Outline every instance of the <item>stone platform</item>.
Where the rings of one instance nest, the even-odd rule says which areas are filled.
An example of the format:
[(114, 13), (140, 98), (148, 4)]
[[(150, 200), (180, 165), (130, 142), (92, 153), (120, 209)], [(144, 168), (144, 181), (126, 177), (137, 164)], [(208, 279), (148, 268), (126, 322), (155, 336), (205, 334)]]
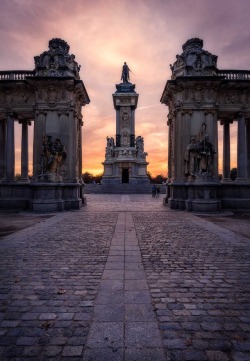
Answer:
[(35, 361), (81, 361), (248, 361), (250, 353), (250, 282), (249, 275), (250, 237), (229, 228), (221, 227), (222, 221), (215, 224), (211, 220), (219, 215), (206, 218), (164, 207), (161, 198), (153, 198), (149, 195), (93, 195), (88, 195), (87, 206), (77, 211), (62, 212), (43, 219), (34, 225), (2, 238), (0, 244), (0, 297), (1, 301), (0, 312), (0, 361), (28, 360)]

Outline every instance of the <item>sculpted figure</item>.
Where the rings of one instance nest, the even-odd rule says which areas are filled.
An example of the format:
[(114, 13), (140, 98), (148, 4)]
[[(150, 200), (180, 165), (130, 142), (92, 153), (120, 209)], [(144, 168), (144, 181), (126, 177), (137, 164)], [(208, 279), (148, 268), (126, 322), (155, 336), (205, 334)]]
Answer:
[(143, 137), (139, 136), (136, 139), (136, 146), (137, 152), (137, 156), (141, 158), (145, 158), (147, 154), (147, 153), (144, 152), (144, 141)]
[(122, 79), (123, 83), (128, 83), (130, 79), (129, 74), (130, 70), (127, 64), (126, 63), (125, 61), (124, 64), (122, 68), (121, 81)]
[(211, 170), (211, 166), (213, 165), (214, 158), (214, 154), (216, 154), (215, 148), (213, 144), (209, 141), (209, 135), (205, 134), (203, 139), (198, 143), (197, 147), (199, 154), (199, 173), (206, 173)]
[(43, 143), (41, 151), (41, 156), (40, 160), (41, 168), (41, 174), (48, 173), (54, 173), (58, 174), (59, 170), (59, 169), (66, 159), (67, 155), (65, 147), (58, 138), (57, 138), (54, 143), (51, 136), (44, 136)]
[(106, 152), (105, 154), (106, 158), (112, 157), (113, 156), (114, 146), (114, 138), (112, 137), (108, 137), (108, 135), (106, 139), (107, 141)]
[(184, 156), (185, 164), (185, 175), (194, 175), (197, 170), (198, 170), (197, 165), (197, 155), (198, 157), (197, 150), (197, 146), (195, 141), (195, 137), (192, 137), (191, 139), (191, 143), (187, 145)]
[(185, 166), (185, 176), (191, 175), (195, 176), (196, 175), (207, 173), (210, 171), (214, 161), (214, 154), (216, 154), (215, 148), (213, 144), (209, 140), (209, 136), (205, 133), (200, 141), (195, 141), (195, 137), (192, 137), (191, 142), (186, 148), (184, 156)]

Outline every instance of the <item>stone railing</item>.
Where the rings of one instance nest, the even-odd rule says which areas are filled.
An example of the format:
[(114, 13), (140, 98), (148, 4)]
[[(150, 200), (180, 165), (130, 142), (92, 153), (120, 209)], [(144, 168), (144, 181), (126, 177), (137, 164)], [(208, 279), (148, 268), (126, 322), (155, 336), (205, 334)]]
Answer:
[(34, 72), (33, 71), (29, 71), (25, 70), (26, 71), (20, 70), (18, 71), (0, 71), (0, 81), (3, 80), (16, 80), (14, 81), (21, 80), (25, 80), (26, 77), (30, 77), (34, 76)]
[(218, 70), (218, 75), (223, 77), (228, 80), (250, 80), (250, 71), (248, 70)]

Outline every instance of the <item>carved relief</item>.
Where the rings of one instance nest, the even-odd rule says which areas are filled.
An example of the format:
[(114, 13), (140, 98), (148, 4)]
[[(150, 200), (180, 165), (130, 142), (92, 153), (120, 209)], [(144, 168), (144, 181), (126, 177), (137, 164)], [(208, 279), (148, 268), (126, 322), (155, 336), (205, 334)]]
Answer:
[(237, 94), (234, 92), (227, 92), (224, 98), (224, 102), (227, 104), (233, 104), (237, 102)]
[(196, 89), (193, 89), (191, 93), (192, 93), (191, 97), (193, 101), (197, 104), (202, 104), (200, 103), (204, 102), (204, 90), (201, 85), (198, 85), (194, 88)]
[(120, 116), (121, 116), (121, 120), (120, 125), (121, 123), (121, 128), (128, 130), (129, 130), (130, 123), (131, 117), (131, 111), (130, 107), (121, 107)]
[(122, 134), (122, 146), (127, 146), (128, 148), (130, 144), (130, 140), (129, 133), (126, 131), (125, 130)]

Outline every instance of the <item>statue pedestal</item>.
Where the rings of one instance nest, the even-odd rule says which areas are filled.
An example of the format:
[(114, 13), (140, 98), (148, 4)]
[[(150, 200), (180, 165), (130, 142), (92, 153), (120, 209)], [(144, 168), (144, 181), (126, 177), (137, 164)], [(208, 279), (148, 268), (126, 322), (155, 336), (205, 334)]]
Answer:
[(30, 202), (30, 209), (37, 212), (53, 212), (67, 210), (76, 209), (80, 209), (82, 205), (87, 203), (84, 200), (85, 198), (82, 191), (82, 184), (78, 183), (32, 183), (33, 191), (33, 198)]

